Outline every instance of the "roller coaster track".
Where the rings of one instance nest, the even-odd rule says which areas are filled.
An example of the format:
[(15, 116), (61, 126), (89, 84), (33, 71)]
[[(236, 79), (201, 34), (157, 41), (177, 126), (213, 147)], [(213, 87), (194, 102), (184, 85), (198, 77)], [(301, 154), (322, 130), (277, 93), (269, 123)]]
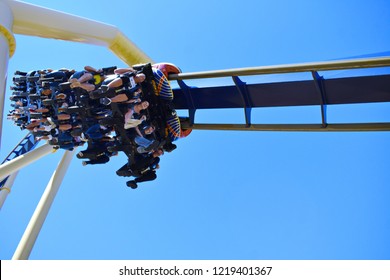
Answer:
[[(4, 163), (9, 161), (32, 150), (37, 146), (38, 142), (39, 141), (36, 141), (34, 136), (30, 133), (28, 133), (15, 147), (8, 155), (5, 159), (1, 164), (5, 164)], [(0, 183), (0, 192), (6, 183), (9, 177), (4, 178)]]
[[(299, 64), (245, 68), (200, 72), (173, 74), (169, 75), (169, 80), (177, 80), (180, 88), (174, 90), (174, 101), (176, 109), (188, 109), (189, 117), (182, 120), (182, 126), (186, 128), (215, 130), (279, 131), (390, 131), (390, 123), (328, 123), (326, 109), (327, 105), (385, 102), (390, 102), (390, 70), (386, 68), (386, 74), (379, 75), (370, 73), (366, 75), (327, 79), (320, 75), (319, 71), (374, 68), (390, 66), (390, 57), (376, 57), (378, 58), (346, 60)], [(306, 106), (309, 105), (319, 105), (321, 121), (313, 124), (251, 124), (251, 108), (294, 106)], [(244, 108), (245, 124), (205, 124), (195, 123), (195, 112), (199, 109), (226, 109), (229, 108)], [(313, 80), (307, 80), (253, 84), (247, 84), (238, 76), (246, 76), (272, 74), (285, 74), (299, 72), (310, 72)], [(231, 77), (235, 85), (230, 86), (210, 87), (199, 88), (188, 86), (183, 80), (196, 79), (216, 78)]]

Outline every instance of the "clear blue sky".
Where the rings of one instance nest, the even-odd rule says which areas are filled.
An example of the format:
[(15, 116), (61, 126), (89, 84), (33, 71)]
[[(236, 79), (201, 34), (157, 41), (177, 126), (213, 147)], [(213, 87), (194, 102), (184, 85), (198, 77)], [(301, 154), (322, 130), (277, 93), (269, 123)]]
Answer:
[[(188, 138), (179, 140), (175, 151), (162, 157), (157, 180), (143, 184), (136, 190), (126, 188), (126, 178), (116, 176), (115, 171), (125, 163), (126, 157), (122, 155), (110, 161), (108, 165), (83, 167), (78, 159), (73, 160), (29, 259), (390, 259), (390, 253), (390, 136), (390, 132), (354, 133), (235, 132), (194, 131)], [(74, 1), (31, 0), (32, 3), (115, 25), (157, 62), (164, 61), (176, 64), (185, 72), (330, 60), (390, 51), (390, 4), (389, 0), (267, 1), (218, 1), (214, 0), (182, 1)], [(105, 48), (75, 43), (16, 35), (17, 49), (9, 64), (8, 85), (15, 69), (26, 71), (42, 68), (68, 68), (81, 69), (86, 65), (101, 67), (126, 65)], [(34, 210), (62, 154), (58, 151), (22, 170), (0, 214), (0, 260), (11, 258)], [(390, 106), (385, 104), (328, 107), (328, 122), (369, 121), (390, 121)], [(256, 109), (254, 123), (320, 122), (320, 108)], [(26, 133), (4, 119), (1, 160)], [(243, 113), (234, 111), (198, 112), (197, 122), (210, 122), (217, 119), (229, 122), (244, 122)]]

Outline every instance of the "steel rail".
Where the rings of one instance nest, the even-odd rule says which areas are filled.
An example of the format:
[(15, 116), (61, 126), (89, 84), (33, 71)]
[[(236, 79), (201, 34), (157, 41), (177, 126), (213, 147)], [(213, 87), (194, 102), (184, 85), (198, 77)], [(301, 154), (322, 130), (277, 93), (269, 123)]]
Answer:
[(300, 132), (362, 132), (385, 131), (390, 131), (390, 123), (337, 123), (329, 124), (325, 127), (322, 126), (322, 124), (252, 124), (248, 127), (244, 124), (207, 124), (201, 123), (190, 125), (182, 122), (182, 128), (186, 129), (205, 130), (213, 130), (246, 131), (277, 131)]
[(296, 64), (290, 64), (270, 66), (265, 66), (241, 68), (236, 68), (224, 70), (218, 70), (195, 72), (172, 74), (169, 75), (169, 80), (201, 79), (206, 78), (213, 78), (237, 76), (259, 75), (264, 74), (269, 74), (292, 73), (299, 72), (324, 71), (350, 69), (368, 68), (383, 67), (390, 66), (390, 57), (377, 57), (379, 58), (362, 59), (344, 60), (321, 62), (302, 63)]

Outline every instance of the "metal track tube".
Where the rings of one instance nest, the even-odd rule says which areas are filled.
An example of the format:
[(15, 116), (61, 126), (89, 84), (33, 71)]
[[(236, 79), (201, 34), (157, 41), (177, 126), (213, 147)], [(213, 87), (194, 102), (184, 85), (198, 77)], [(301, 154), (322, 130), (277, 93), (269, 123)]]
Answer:
[(303, 132), (362, 132), (385, 131), (390, 131), (390, 123), (363, 123), (327, 124), (326, 128), (319, 124), (252, 124), (248, 127), (244, 124), (193, 124), (193, 126), (183, 123), (181, 128), (189, 128), (199, 130), (203, 130), (246, 131), (274, 131)]
[(343, 60), (324, 62), (303, 63), (299, 64), (292, 64), (269, 66), (252, 67), (210, 71), (196, 72), (173, 74), (169, 74), (169, 80), (176, 80), (195, 79), (239, 76), (252, 75), (269, 74), (290, 73), (299, 72), (322, 71), (346, 69), (370, 68), (377, 67), (383, 67), (390, 66), (390, 57), (382, 57), (378, 58), (364, 59)]
[(12, 260), (27, 260), (29, 257), (40, 231), (47, 216), (64, 177), (72, 159), (76, 149), (72, 151), (66, 151), (63, 156), (52, 176), (46, 188), (28, 225), (16, 250), (13, 256)]
[(0, 189), (0, 211), (7, 197), (11, 191), (13, 184), (17, 176), (18, 172), (19, 171), (12, 173), (8, 178), (4, 185)]
[(11, 174), (17, 171), (35, 161), (43, 157), (44, 156), (53, 152), (53, 148), (50, 144), (46, 144), (33, 150), (25, 154), (23, 154), (7, 162), (3, 163), (0, 167), (0, 181), (2, 180)]

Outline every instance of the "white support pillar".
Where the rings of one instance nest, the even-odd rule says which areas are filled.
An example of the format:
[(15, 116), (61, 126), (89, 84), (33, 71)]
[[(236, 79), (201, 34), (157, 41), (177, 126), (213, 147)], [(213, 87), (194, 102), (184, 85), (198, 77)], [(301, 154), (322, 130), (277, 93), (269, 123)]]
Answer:
[(27, 260), (29, 257), (40, 231), (47, 216), (51, 206), (57, 193), (73, 156), (76, 151), (76, 149), (72, 151), (66, 151), (65, 153), (53, 174), (31, 219), (13, 256), (12, 260)]
[(0, 180), (2, 180), (11, 174), (17, 171), (35, 161), (48, 154), (52, 153), (54, 150), (52, 146), (48, 144), (44, 144), (44, 145), (29, 152), (25, 154), (23, 154), (7, 162), (3, 163), (0, 167)]
[(8, 178), (2, 188), (1, 186), (0, 193), (0, 211), (8, 195), (11, 191), (13, 184), (17, 176), (18, 172), (19, 171), (12, 173)]
[(7, 75), (8, 63), (9, 59), (13, 54), (15, 50), (15, 39), (12, 32), (13, 20), (13, 14), (9, 6), (7, 1), (0, 0), (0, 146), (1, 148), (2, 129), (5, 94)]

